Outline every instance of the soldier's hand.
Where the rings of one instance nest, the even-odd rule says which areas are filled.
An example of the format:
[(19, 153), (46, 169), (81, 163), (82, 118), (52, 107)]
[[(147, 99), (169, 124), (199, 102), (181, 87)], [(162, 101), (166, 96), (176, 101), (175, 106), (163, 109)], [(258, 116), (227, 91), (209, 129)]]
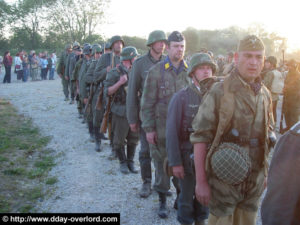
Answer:
[(150, 132), (146, 133), (146, 136), (148, 143), (155, 145), (156, 145), (157, 141), (157, 134), (154, 130), (153, 132)]
[(108, 72), (112, 69), (111, 66), (107, 66), (106, 71)]
[(121, 84), (125, 84), (126, 83), (128, 79), (126, 74), (121, 76), (119, 81)]
[(69, 77), (67, 76), (65, 76), (65, 80), (69, 80)]
[(88, 98), (85, 98), (83, 99), (85, 106), (88, 102)]
[(172, 168), (172, 171), (174, 176), (180, 179), (184, 179), (185, 174), (184, 171), (184, 167), (181, 165), (177, 166), (173, 166)]
[(58, 74), (60, 78), (62, 78), (62, 74)]
[(208, 206), (211, 196), (211, 191), (209, 186), (207, 182), (203, 182), (199, 183), (197, 183), (196, 182), (195, 193), (197, 199), (202, 205), (207, 206)]
[(138, 128), (139, 128), (137, 123), (133, 124), (129, 124), (130, 126), (131, 131), (134, 132), (138, 132)]

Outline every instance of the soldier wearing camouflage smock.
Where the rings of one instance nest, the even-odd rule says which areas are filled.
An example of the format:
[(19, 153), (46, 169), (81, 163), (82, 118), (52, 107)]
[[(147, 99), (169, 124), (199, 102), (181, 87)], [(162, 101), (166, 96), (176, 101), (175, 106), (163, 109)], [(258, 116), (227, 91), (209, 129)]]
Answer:
[(174, 95), (171, 100), (168, 107), (168, 113), (166, 127), (166, 146), (168, 157), (168, 166), (172, 168), (172, 174), (179, 179), (180, 191), (178, 201), (177, 220), (182, 224), (187, 224), (204, 225), (204, 221), (208, 218), (208, 208), (200, 204), (195, 197), (195, 175), (191, 160), (193, 152), (193, 147), (189, 140), (189, 137), (192, 132), (192, 121), (197, 113), (203, 97), (207, 91), (216, 80), (212, 75), (216, 73), (216, 65), (207, 53), (198, 53), (192, 56), (187, 74), (192, 78), (193, 83), (187, 87), (181, 90)]
[[(264, 183), (267, 173), (267, 161), (271, 134), (274, 125), (272, 111), (272, 105), (270, 93), (261, 82), (260, 77), (265, 55), (264, 45), (260, 39), (253, 35), (249, 35), (240, 41), (235, 57), (236, 69), (221, 82), (215, 84), (206, 95), (193, 122), (194, 133), (189, 137), (194, 146), (194, 156), (196, 176), (196, 197), (201, 204), (209, 206), (210, 212), (208, 224), (213, 225), (219, 224), (226, 225), (233, 225), (240, 224), (255, 225), (259, 201), (264, 188)], [(234, 159), (230, 156), (237, 156), (238, 160)], [(218, 168), (224, 168), (221, 172)]]
[[(94, 82), (98, 83), (98, 85), (102, 85), (101, 84), (106, 78), (107, 73), (113, 68), (120, 64), (120, 56), (122, 49), (124, 46), (124, 42), (122, 38), (120, 36), (116, 35), (111, 38), (109, 43), (112, 50), (112, 52), (106, 53), (103, 55), (101, 57), (98, 61), (94, 72)], [(112, 152), (111, 157), (114, 158), (117, 156), (112, 147)], [(111, 145), (113, 141), (113, 136), (114, 130), (112, 129), (110, 137), (111, 137)]]
[[(100, 146), (101, 144), (101, 139), (105, 139), (104, 134), (100, 133), (100, 127), (104, 112), (104, 104), (103, 97), (99, 95), (101, 91), (103, 94), (103, 86), (102, 82), (97, 82), (95, 78), (95, 73), (94, 73), (96, 65), (102, 54), (102, 49), (100, 45), (97, 44), (93, 45), (93, 46), (91, 63), (86, 74), (86, 83), (90, 85), (93, 84), (93, 89), (94, 87), (95, 92), (93, 96), (92, 103), (93, 126), (95, 141), (95, 151), (100, 152), (101, 150)], [(99, 99), (99, 100), (102, 105), (101, 109), (97, 109), (97, 103), (99, 97), (102, 99)]]
[(63, 100), (68, 101), (69, 99), (69, 81), (66, 79), (68, 79), (66, 75), (66, 63), (68, 55), (70, 54), (72, 50), (72, 46), (71, 44), (67, 44), (65, 47), (65, 51), (63, 51), (59, 59), (57, 70), (57, 72), (60, 77), (62, 81), (63, 90), (65, 97), (65, 99)]
[[(106, 80), (104, 82), (104, 91), (105, 95), (112, 97), (112, 104), (111, 108), (112, 116), (112, 125), (114, 132), (113, 144), (113, 148), (117, 154), (118, 158), (120, 162), (120, 171), (125, 174), (129, 174), (129, 171), (133, 173), (138, 173), (134, 166), (134, 158), (136, 146), (138, 142), (138, 132), (132, 132), (129, 126), (126, 116), (126, 101), (128, 78), (132, 65), (138, 54), (136, 48), (130, 46), (126, 47), (122, 50), (120, 61), (121, 59), (121, 64), (115, 68), (108, 72)], [(127, 155), (125, 152), (125, 143), (127, 143)]]
[(66, 60), (66, 68), (65, 72), (67, 81), (68, 79), (69, 85), (69, 90), (71, 95), (71, 99), (70, 104), (74, 104), (75, 93), (74, 86), (75, 86), (73, 81), (71, 79), (73, 70), (74, 70), (76, 62), (76, 57), (81, 54), (81, 48), (79, 43), (78, 42), (74, 42), (73, 45), (73, 50), (68, 56)]
[(284, 93), (283, 113), (284, 113), (287, 129), (289, 129), (296, 123), (300, 120), (300, 73), (298, 70), (298, 65), (295, 60), (289, 60), (288, 65), (289, 71), (285, 80), (284, 89), (283, 93)]
[(189, 79), (187, 75), (187, 64), (183, 59), (185, 48), (185, 40), (182, 34), (177, 31), (174, 31), (169, 35), (167, 48), (168, 54), (165, 60), (154, 65), (149, 71), (145, 84), (142, 96), (141, 107), (142, 127), (145, 131), (147, 140), (149, 142), (151, 155), (156, 171), (154, 189), (158, 192), (160, 204), (158, 214), (162, 218), (166, 218), (168, 215), (166, 200), (166, 195), (170, 187), (170, 179), (164, 171), (163, 166), (165, 160), (167, 156), (165, 145), (166, 120), (168, 103), (175, 92), (185, 87), (189, 84)]
[(149, 70), (155, 64), (164, 59), (163, 52), (167, 41), (166, 36), (164, 32), (159, 30), (155, 30), (149, 34), (147, 45), (150, 49), (148, 53), (140, 57), (134, 62), (128, 84), (128, 90), (126, 104), (127, 118), (132, 131), (135, 132), (139, 132), (141, 146), (139, 154), (139, 160), (141, 169), (141, 173), (143, 184), (140, 192), (140, 196), (144, 198), (148, 197), (151, 193), (151, 184), (152, 178), (151, 165), (151, 161), (149, 143), (147, 142), (146, 135), (145, 131), (141, 127), (141, 123), (139, 114), (140, 112), (140, 102), (143, 91), (144, 84)]

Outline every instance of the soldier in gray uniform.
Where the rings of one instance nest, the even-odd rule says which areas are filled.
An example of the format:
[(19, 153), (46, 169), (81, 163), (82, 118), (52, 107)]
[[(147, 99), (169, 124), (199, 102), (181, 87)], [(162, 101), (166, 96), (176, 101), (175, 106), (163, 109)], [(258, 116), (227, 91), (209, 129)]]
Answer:
[[(126, 97), (128, 88), (127, 87), (127, 82), (129, 74), (132, 64), (136, 58), (138, 54), (136, 48), (130, 46), (123, 49), (121, 55), (121, 64), (115, 68), (108, 72), (107, 77), (104, 83), (104, 93), (108, 96), (112, 96), (112, 104), (111, 108), (112, 116), (112, 121), (114, 133), (113, 144), (113, 148), (117, 154), (120, 162), (120, 171), (125, 174), (129, 174), (129, 171), (133, 173), (137, 173), (134, 167), (134, 163), (133, 161), (135, 153), (135, 149), (138, 142), (138, 132), (132, 132), (129, 126), (126, 116)], [(125, 141), (127, 144), (127, 156), (125, 153)]]
[(71, 79), (72, 73), (75, 67), (76, 61), (76, 56), (81, 54), (81, 48), (79, 43), (78, 42), (74, 42), (73, 45), (73, 50), (68, 56), (66, 62), (66, 68), (65, 72), (66, 76), (66, 80), (68, 80), (69, 84), (69, 90), (71, 94), (71, 99), (70, 104), (72, 104), (74, 103), (75, 93), (74, 89), (74, 85)]
[(216, 77), (211, 76), (216, 73), (216, 65), (208, 53), (196, 53), (191, 59), (188, 72), (193, 81), (192, 84), (176, 93), (172, 98), (169, 104), (166, 128), (166, 145), (168, 156), (169, 167), (172, 168), (173, 175), (179, 179), (180, 189), (178, 202), (177, 219), (182, 224), (187, 224), (204, 225), (204, 220), (208, 218), (208, 208), (200, 204), (195, 197), (195, 182), (196, 184), (194, 169), (191, 162), (193, 154), (193, 147), (189, 139), (189, 137), (192, 132), (192, 121), (197, 113), (203, 97), (205, 94), (216, 81)]
[(145, 131), (147, 140), (150, 144), (150, 149), (152, 160), (153, 160), (156, 172), (154, 188), (158, 193), (160, 204), (158, 214), (161, 218), (166, 218), (168, 215), (166, 200), (167, 193), (170, 188), (170, 179), (164, 171), (163, 166), (165, 160), (167, 156), (165, 139), (166, 135), (166, 126), (167, 108), (170, 100), (174, 93), (188, 85), (190, 81), (187, 75), (187, 63), (183, 60), (185, 48), (185, 40), (182, 34), (177, 31), (174, 31), (169, 35), (167, 48), (168, 56), (161, 62), (154, 65), (150, 70), (146, 79), (142, 96), (141, 107), (142, 127)]
[(63, 90), (65, 97), (65, 99), (63, 100), (68, 101), (69, 99), (69, 81), (67, 80), (68, 78), (66, 75), (66, 63), (68, 56), (71, 52), (72, 50), (72, 46), (71, 44), (67, 44), (65, 47), (65, 51), (62, 52), (58, 63), (57, 72), (60, 77), (62, 81)]
[[(101, 91), (103, 94), (103, 86), (102, 82), (97, 82), (94, 78), (94, 73), (96, 65), (101, 56), (102, 52), (102, 49), (100, 45), (96, 44), (93, 47), (92, 54), (93, 58), (86, 74), (86, 83), (93, 84), (93, 87), (95, 91), (92, 102), (93, 125), (95, 140), (95, 151), (100, 152), (101, 138), (105, 139), (104, 138), (104, 134), (100, 133), (100, 127), (104, 112), (104, 104), (102, 96), (99, 95)], [(98, 99), (102, 105), (101, 109), (97, 109), (97, 103)]]
[[(90, 89), (89, 91), (90, 86), (86, 84), (86, 73), (88, 69), (91, 62), (91, 52), (89, 47), (86, 47), (85, 51), (84, 52), (84, 56), (81, 67), (79, 73), (79, 77), (78, 82), (79, 80), (79, 85), (80, 101), (84, 102), (83, 103), (83, 109), (85, 109), (85, 107), (88, 101), (89, 93)], [(91, 141), (94, 141), (94, 133), (92, 124), (91, 117), (87, 112), (84, 113), (87, 113), (83, 115), (87, 121), (88, 123), (88, 127)]]
[(128, 84), (128, 90), (126, 104), (127, 118), (132, 131), (135, 132), (139, 132), (140, 137), (141, 147), (139, 154), (139, 159), (141, 170), (141, 175), (143, 182), (142, 187), (140, 191), (140, 197), (147, 198), (151, 193), (151, 181), (152, 179), (150, 149), (147, 141), (145, 132), (141, 126), (140, 115), (139, 117), (140, 109), (140, 102), (146, 77), (150, 68), (154, 65), (160, 61), (164, 59), (163, 52), (167, 41), (166, 36), (164, 32), (159, 30), (155, 30), (149, 34), (147, 45), (150, 49), (146, 54), (140, 57), (134, 62)]
[[(101, 57), (98, 61), (96, 65), (96, 67), (94, 71), (94, 82), (98, 83), (100, 85), (106, 78), (107, 73), (113, 68), (120, 64), (120, 56), (124, 43), (123, 39), (119, 36), (117, 35), (112, 37), (110, 41), (112, 52), (106, 53), (103, 55)], [(112, 153), (111, 157), (115, 159), (116, 155), (112, 147)], [(112, 140), (113, 136), (113, 131), (114, 133), (113, 129), (112, 132), (110, 136), (111, 138), (111, 145), (113, 142)]]

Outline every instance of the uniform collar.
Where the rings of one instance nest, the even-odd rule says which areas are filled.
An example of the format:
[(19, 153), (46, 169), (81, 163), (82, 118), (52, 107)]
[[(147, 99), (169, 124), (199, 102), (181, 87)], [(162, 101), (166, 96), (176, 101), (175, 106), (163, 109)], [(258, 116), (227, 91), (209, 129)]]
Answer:
[(149, 49), (147, 56), (148, 54), (148, 56), (152, 63), (153, 62), (155, 64), (160, 61), (161, 61), (161, 60), (163, 56), (162, 54), (159, 59), (160, 60), (157, 60), (153, 57), (152, 56), (150, 52), (150, 51)]
[(232, 80), (230, 85), (230, 89), (232, 92), (236, 92), (238, 91), (243, 87), (247, 89), (251, 89), (255, 94), (256, 95), (258, 94), (261, 89), (261, 85), (262, 86), (260, 77), (259, 76), (253, 84), (250, 84), (243, 79), (240, 74), (238, 70), (236, 69), (235, 69), (231, 76), (232, 76)]
[(164, 61), (164, 69), (167, 70), (173, 70), (177, 75), (181, 72), (183, 71), (187, 71), (188, 66), (186, 62), (183, 60), (181, 61), (178, 69), (175, 67), (173, 65), (169, 57), (170, 56), (167, 56)]

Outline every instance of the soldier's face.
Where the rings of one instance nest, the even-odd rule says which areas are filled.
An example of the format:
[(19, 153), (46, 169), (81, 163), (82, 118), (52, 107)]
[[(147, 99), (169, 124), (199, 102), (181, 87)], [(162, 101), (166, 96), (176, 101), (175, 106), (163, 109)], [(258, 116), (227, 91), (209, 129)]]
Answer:
[(120, 53), (122, 50), (123, 46), (123, 42), (119, 40), (119, 41), (114, 42), (113, 47), (113, 51), (116, 53)]
[(171, 60), (176, 61), (181, 61), (183, 59), (185, 50), (185, 40), (184, 40), (180, 42), (173, 42), (171, 41), (170, 43), (167, 47), (168, 54)]
[(151, 48), (152, 48), (153, 51), (157, 54), (162, 54), (164, 52), (166, 45), (164, 41), (158, 41), (154, 43), (153, 43)]
[(96, 52), (95, 55), (95, 59), (99, 59), (100, 58), (102, 54), (100, 52)]
[(212, 76), (212, 69), (210, 65), (201, 65), (196, 68), (196, 69), (193, 73), (194, 76), (192, 77), (196, 77), (198, 81), (200, 81), (204, 79)]
[(237, 52), (235, 55), (235, 62), (238, 70), (240, 74), (246, 81), (251, 82), (255, 80), (260, 74), (263, 68), (265, 55), (264, 51), (240, 51), (242, 52)]

